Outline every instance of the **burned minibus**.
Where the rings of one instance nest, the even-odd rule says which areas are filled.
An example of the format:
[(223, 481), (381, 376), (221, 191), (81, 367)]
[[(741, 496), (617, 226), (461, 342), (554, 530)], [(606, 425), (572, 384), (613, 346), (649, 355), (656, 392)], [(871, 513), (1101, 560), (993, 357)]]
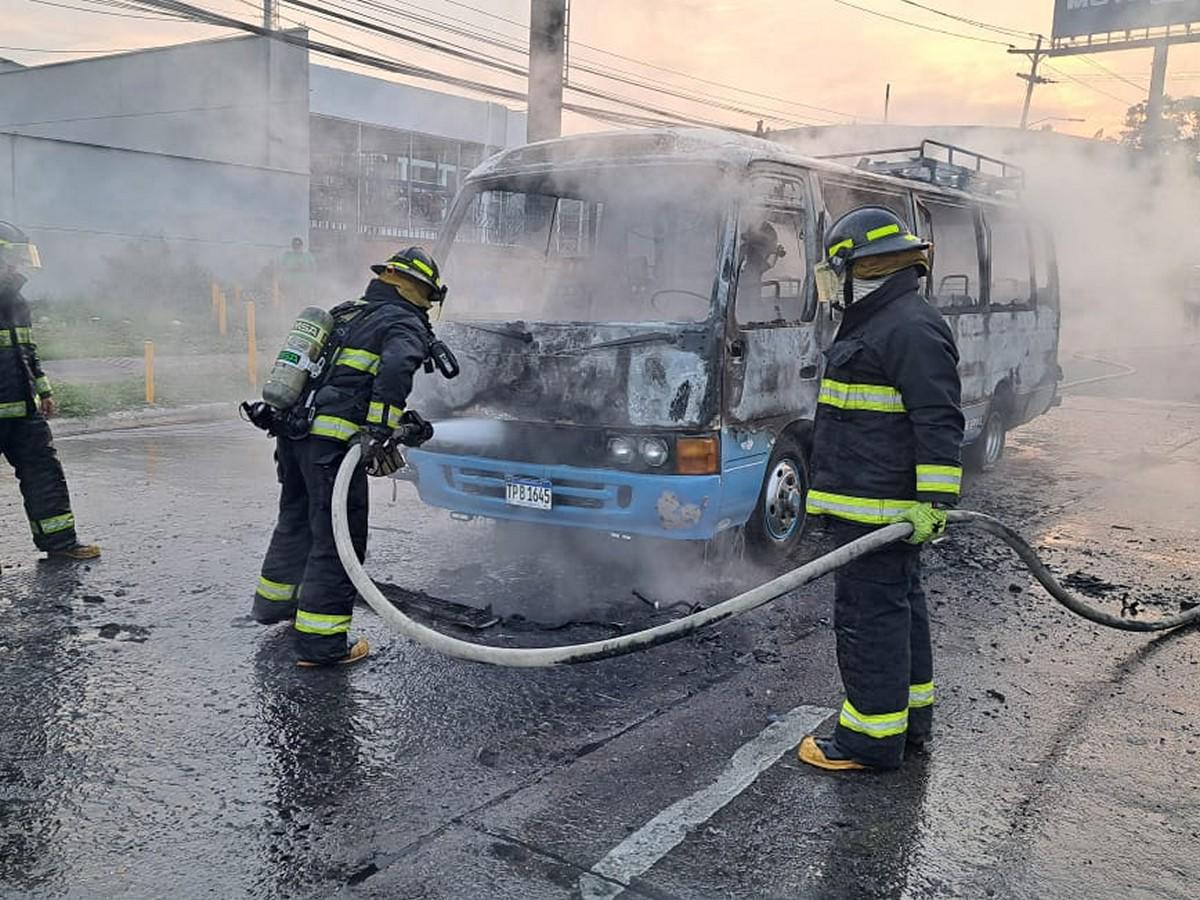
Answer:
[(1057, 397), (1058, 277), (1049, 237), (1023, 214), (1013, 195), (1021, 176), (1012, 166), (942, 144), (854, 157), (853, 164), (799, 156), (773, 142), (706, 131), (666, 130), (560, 139), (516, 148), (494, 157), (472, 173), (457, 197), (437, 251), (452, 296), (437, 332), (459, 355), (461, 376), (420, 390), (412, 403), (443, 423), (433, 441), (408, 456), (422, 501), (465, 519), (480, 517), (587, 529), (624, 539), (647, 537), (697, 541), (740, 536), (759, 558), (784, 558), (803, 533), (808, 450), (826, 349), (837, 330), (839, 313), (818, 301), (813, 274), (824, 228), (844, 212), (865, 205), (887, 206), (935, 246), (927, 294), (953, 327), (962, 358), (968, 461), (987, 469), (999, 460), (1008, 430), (1046, 411)]

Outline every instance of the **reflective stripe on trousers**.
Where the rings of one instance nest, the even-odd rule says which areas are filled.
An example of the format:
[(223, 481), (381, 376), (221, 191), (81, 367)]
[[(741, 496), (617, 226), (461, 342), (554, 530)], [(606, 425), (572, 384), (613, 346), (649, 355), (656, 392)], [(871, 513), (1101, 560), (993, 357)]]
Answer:
[(276, 582), (261, 576), (260, 575), (256, 591), (257, 595), (269, 601), (288, 602), (295, 600), (298, 592), (298, 585)]
[(74, 528), (76, 524), (74, 514), (70, 512), (33, 522), (30, 522), (35, 534), (51, 535)]
[(908, 708), (898, 712), (873, 715), (867, 715), (859, 712), (847, 698), (843, 704), (838, 723), (848, 729), (871, 738), (882, 739), (905, 733), (908, 727)]
[(921, 684), (910, 686), (909, 701), (909, 709), (915, 709), (924, 708), (933, 705), (935, 698), (934, 682), (928, 682)]
[(350, 615), (331, 615), (314, 613), (303, 610), (297, 610), (295, 625), (296, 630), (305, 633), (319, 635), (343, 634), (348, 632), (351, 619)]

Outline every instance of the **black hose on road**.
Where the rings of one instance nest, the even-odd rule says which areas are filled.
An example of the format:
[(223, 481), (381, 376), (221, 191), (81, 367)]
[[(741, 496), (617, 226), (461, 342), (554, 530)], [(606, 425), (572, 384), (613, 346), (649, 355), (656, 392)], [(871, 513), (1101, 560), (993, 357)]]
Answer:
[[(494, 647), (455, 638), (413, 620), (388, 601), (364, 569), (354, 549), (347, 514), (347, 500), (350, 482), (361, 457), (361, 447), (352, 445), (338, 470), (332, 499), (334, 536), (341, 562), (359, 593), (388, 625), (413, 640), (449, 656), (492, 665), (511, 667), (551, 667), (597, 661), (643, 650), (683, 638), (707, 626), (757, 608), (823, 576), (861, 556), (908, 537), (913, 531), (910, 523), (891, 524), (726, 601), (684, 617), (634, 633), (576, 645), (526, 648)], [(1174, 629), (1200, 621), (1200, 608), (1155, 621), (1132, 621), (1095, 609), (1061, 587), (1030, 545), (1016, 532), (991, 516), (969, 511), (950, 511), (949, 522), (986, 531), (1007, 543), (1051, 595), (1067, 609), (1097, 624), (1125, 631), (1152, 632)]]

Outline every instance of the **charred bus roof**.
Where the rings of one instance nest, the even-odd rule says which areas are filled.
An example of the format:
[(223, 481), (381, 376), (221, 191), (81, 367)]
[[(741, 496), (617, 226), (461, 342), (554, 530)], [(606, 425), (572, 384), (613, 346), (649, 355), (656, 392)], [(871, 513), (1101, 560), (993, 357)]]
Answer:
[(467, 184), (504, 177), (544, 176), (554, 171), (595, 169), (631, 165), (710, 165), (733, 172), (744, 171), (757, 164), (784, 164), (822, 173), (853, 177), (909, 190), (919, 185), (924, 191), (967, 201), (1012, 205), (1023, 186), (1023, 172), (1012, 164), (955, 146), (927, 140), (919, 147), (857, 152), (819, 158), (796, 153), (783, 144), (765, 139), (716, 130), (663, 128), (634, 132), (606, 132), (559, 138), (516, 147), (492, 156), (469, 174)]

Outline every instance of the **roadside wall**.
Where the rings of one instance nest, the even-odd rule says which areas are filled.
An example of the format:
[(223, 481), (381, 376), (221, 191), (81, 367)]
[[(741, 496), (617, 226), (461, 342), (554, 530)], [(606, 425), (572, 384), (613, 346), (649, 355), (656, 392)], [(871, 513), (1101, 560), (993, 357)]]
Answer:
[(40, 246), (45, 268), (31, 287), (32, 293), (83, 292), (114, 254), (144, 251), (150, 259), (163, 257), (196, 264), (227, 280), (248, 280), (276, 259), (294, 236), (308, 233), (308, 64), (305, 50), (254, 36), (198, 43), (0, 73), (0, 218), (20, 223)]

